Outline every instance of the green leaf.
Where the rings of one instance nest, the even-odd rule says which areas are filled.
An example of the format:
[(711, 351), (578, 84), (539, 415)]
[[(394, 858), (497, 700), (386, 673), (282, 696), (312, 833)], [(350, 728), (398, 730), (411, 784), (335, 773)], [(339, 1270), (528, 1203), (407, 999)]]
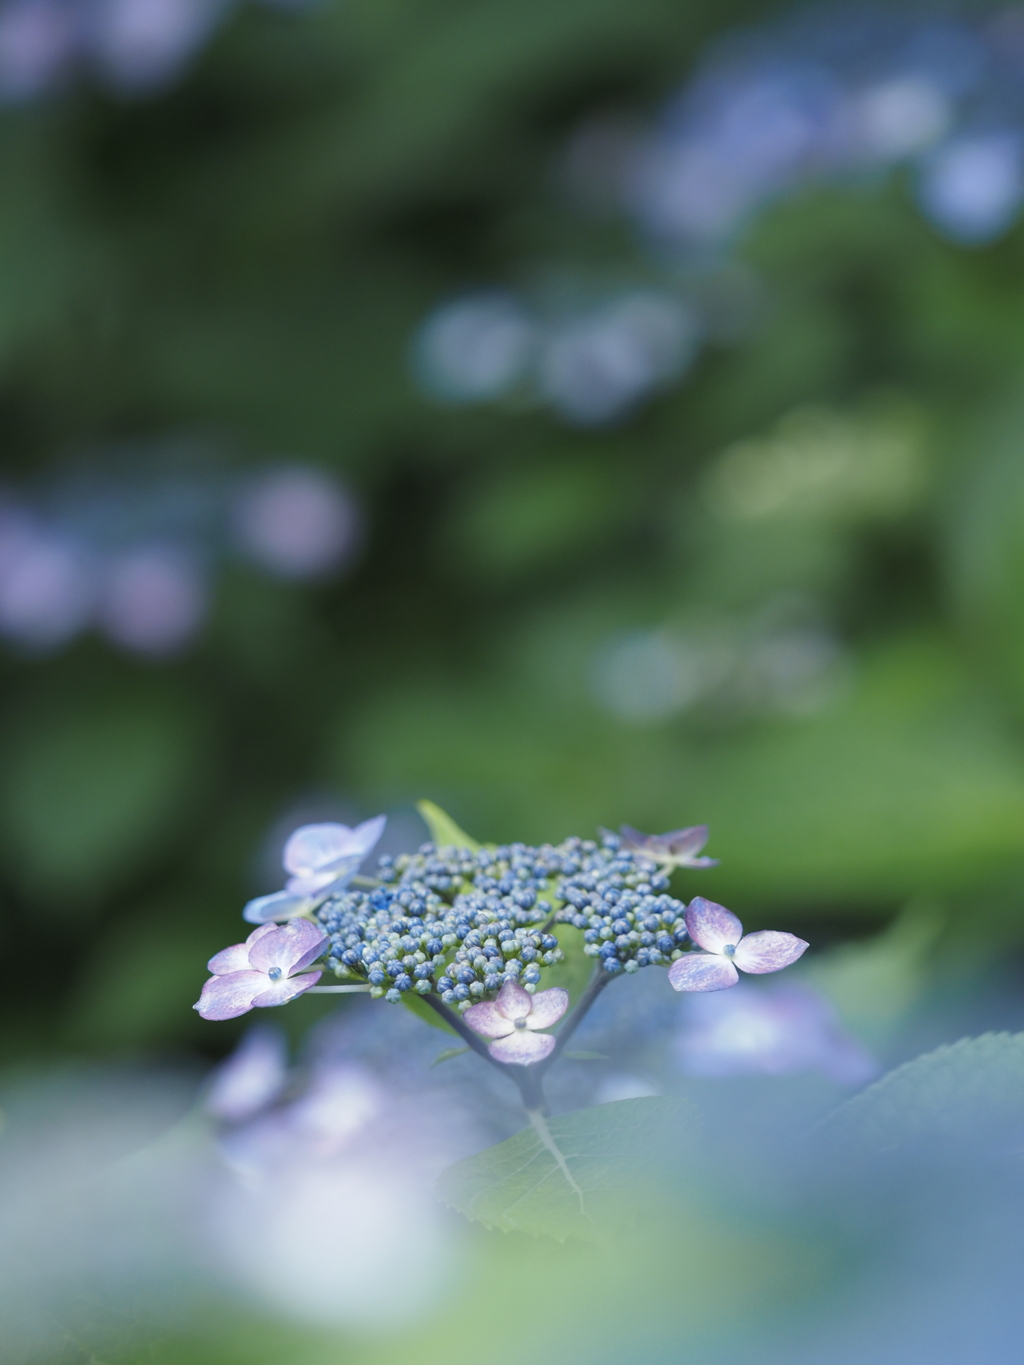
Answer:
[(664, 1179), (662, 1168), (682, 1162), (696, 1131), (696, 1111), (684, 1101), (647, 1098), (614, 1102), (560, 1116), (523, 1131), (508, 1140), (453, 1165), (439, 1177), (438, 1190), (443, 1200), (470, 1218), (494, 1229), (549, 1236), (562, 1240), (571, 1236), (593, 1241), (625, 1214), (634, 1213), (645, 1194), (653, 1194)]
[(471, 1049), (465, 1046), (464, 1047), (445, 1049), (434, 1060), (431, 1064), (432, 1068), (444, 1062), (466, 1053)]
[(1024, 1122), (1024, 1034), (999, 1033), (968, 1039), (923, 1055), (893, 1071), (836, 1110), (823, 1124), (822, 1133), (855, 1157), (901, 1152), (909, 1148), (937, 1147), (980, 1138), (989, 1146), (1008, 1139), (1015, 1141)]
[(594, 971), (595, 959), (588, 957), (583, 951), (583, 931), (570, 925), (560, 924), (553, 928), (564, 956), (562, 961), (544, 969), (542, 988), (561, 987), (569, 991), (571, 1004), (575, 1004), (587, 986)]
[(445, 847), (452, 846), (476, 851), (482, 846), (464, 832), (439, 806), (428, 800), (417, 801), (417, 809), (428, 827), (432, 840), (437, 847)]

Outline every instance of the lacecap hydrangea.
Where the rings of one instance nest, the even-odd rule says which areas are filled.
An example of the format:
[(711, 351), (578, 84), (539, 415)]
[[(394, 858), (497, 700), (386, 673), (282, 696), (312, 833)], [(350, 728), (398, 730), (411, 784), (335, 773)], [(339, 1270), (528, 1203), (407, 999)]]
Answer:
[(583, 932), (584, 950), (610, 975), (676, 960), (688, 945), (684, 904), (668, 894), (669, 880), (655, 859), (625, 847), (618, 835), (605, 834), (600, 842), (572, 837), (559, 844), (534, 847), (519, 843), (479, 849), (424, 844), (416, 854), (379, 858), (374, 889), (347, 889), (325, 901), (315, 913), (330, 940), (326, 964), (342, 978), (368, 982), (372, 994), (397, 1003), (406, 992), (437, 993), (446, 1005), (464, 1010), (475, 1001), (494, 995), (505, 982), (514, 982), (535, 991), (544, 968), (563, 960), (555, 927), (568, 924)]

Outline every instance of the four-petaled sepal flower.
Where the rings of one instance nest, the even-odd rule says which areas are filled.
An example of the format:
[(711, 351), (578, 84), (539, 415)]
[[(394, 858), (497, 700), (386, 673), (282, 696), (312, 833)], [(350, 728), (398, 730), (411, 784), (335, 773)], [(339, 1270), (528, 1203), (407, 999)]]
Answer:
[(266, 923), (252, 932), (244, 943), (226, 948), (209, 960), (208, 967), (213, 975), (205, 984), (195, 1008), (204, 1019), (219, 1021), (237, 1017), (253, 1008), (282, 1005), (314, 985), (323, 973), (303, 971), (325, 950), (329, 941), (321, 927), (304, 918), (279, 926)]
[(620, 828), (624, 849), (650, 858), (667, 867), (706, 868), (718, 865), (719, 860), (704, 856), (697, 856), (706, 844), (709, 836), (708, 825), (690, 827), (660, 835), (647, 835), (627, 825)]
[(549, 1056), (556, 1044), (555, 1036), (534, 1032), (551, 1026), (560, 1019), (568, 1007), (569, 995), (566, 989), (555, 987), (532, 995), (516, 982), (506, 981), (494, 1001), (487, 1001), (471, 1006), (462, 1016), (473, 1029), (494, 1041), (489, 1044), (489, 1053), (498, 1062), (523, 1065), (535, 1064)]
[(303, 826), (292, 834), (283, 850), (284, 869), (291, 874), (284, 890), (250, 900), (243, 910), (243, 918), (248, 922), (257, 924), (290, 919), (307, 913), (330, 895), (344, 888), (356, 874), (361, 864), (379, 840), (386, 824), (386, 816), (380, 815), (353, 828), (338, 823), (327, 823)]
[(746, 973), (765, 974), (781, 970), (796, 961), (808, 947), (807, 942), (789, 933), (774, 931), (758, 931), (744, 936), (741, 922), (727, 908), (697, 896), (689, 905), (685, 913), (686, 928), (692, 941), (706, 952), (697, 954), (691, 952), (676, 960), (669, 969), (669, 981), (677, 991), (716, 991), (735, 986), (739, 980), (738, 968)]

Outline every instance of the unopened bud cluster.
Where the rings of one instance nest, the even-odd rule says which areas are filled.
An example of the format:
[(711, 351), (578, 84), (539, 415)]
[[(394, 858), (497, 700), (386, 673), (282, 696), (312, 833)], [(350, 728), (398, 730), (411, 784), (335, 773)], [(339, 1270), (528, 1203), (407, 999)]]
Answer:
[(579, 871), (563, 879), (559, 894), (564, 903), (556, 918), (583, 931), (585, 953), (599, 959), (607, 973), (634, 972), (647, 965), (668, 964), (690, 946), (685, 923), (685, 904), (665, 893), (670, 881), (651, 859), (625, 849), (617, 835), (605, 834), (600, 848), (585, 844), (594, 851), (585, 858)]
[(325, 902), (316, 913), (330, 939), (327, 963), (338, 975), (368, 981), (373, 995), (397, 1002), (406, 992), (438, 993), (447, 1005), (465, 1009), (513, 980), (532, 992), (540, 982), (542, 968), (559, 962), (564, 956), (552, 928), (558, 922), (584, 930), (585, 951), (598, 958), (609, 973), (672, 960), (686, 940), (683, 904), (664, 894), (669, 882), (653, 860), (621, 848), (618, 837), (607, 835), (601, 844), (572, 837), (558, 846), (514, 844), (478, 850), (424, 844), (417, 854), (379, 860), (375, 878), (382, 884), (371, 890), (346, 889)]

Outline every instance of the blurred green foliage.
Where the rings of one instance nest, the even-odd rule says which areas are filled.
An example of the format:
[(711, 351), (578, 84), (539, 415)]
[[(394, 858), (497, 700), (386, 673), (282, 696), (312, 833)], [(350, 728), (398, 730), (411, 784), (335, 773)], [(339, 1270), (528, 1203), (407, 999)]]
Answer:
[[(179, 89), (142, 102), (117, 101), (84, 89), (0, 116), (0, 431), (11, 480), (50, 470), (69, 450), (184, 431), (226, 440), (237, 463), (291, 454), (340, 471), (363, 498), (370, 528), (362, 559), (346, 579), (303, 590), (235, 570), (221, 581), (213, 617), (196, 650), (172, 664), (133, 663), (89, 639), (56, 656), (2, 658), (0, 830), (9, 931), (19, 954), (61, 966), (52, 986), (14, 982), (5, 994), (8, 1048), (227, 1047), (233, 1031), (199, 1027), (191, 1011), (206, 954), (239, 936), (238, 909), (248, 894), (273, 889), (259, 853), (274, 822), (319, 800), (364, 815), (432, 796), (481, 839), (554, 839), (625, 821), (656, 831), (708, 820), (721, 865), (693, 887), (733, 904), (752, 929), (771, 920), (820, 940), (880, 921), (918, 891), (998, 914), (1002, 933), (1024, 931), (1024, 760), (1018, 724), (1024, 700), (1024, 478), (1020, 418), (1024, 368), (1024, 233), (978, 251), (943, 244), (915, 213), (904, 186), (807, 192), (763, 216), (741, 248), (758, 286), (754, 325), (708, 350), (686, 382), (617, 427), (582, 433), (537, 410), (443, 409), (420, 397), (407, 371), (410, 334), (427, 309), (453, 291), (542, 269), (619, 272), (638, 257), (622, 230), (578, 217), (552, 188), (550, 166), (568, 130), (596, 108), (652, 106), (681, 79), (708, 37), (773, 10), (767, 5), (553, 0), (347, 0), (305, 12), (245, 10), (230, 22)], [(287, 1026), (303, 1029), (320, 1004), (295, 1005)]]

